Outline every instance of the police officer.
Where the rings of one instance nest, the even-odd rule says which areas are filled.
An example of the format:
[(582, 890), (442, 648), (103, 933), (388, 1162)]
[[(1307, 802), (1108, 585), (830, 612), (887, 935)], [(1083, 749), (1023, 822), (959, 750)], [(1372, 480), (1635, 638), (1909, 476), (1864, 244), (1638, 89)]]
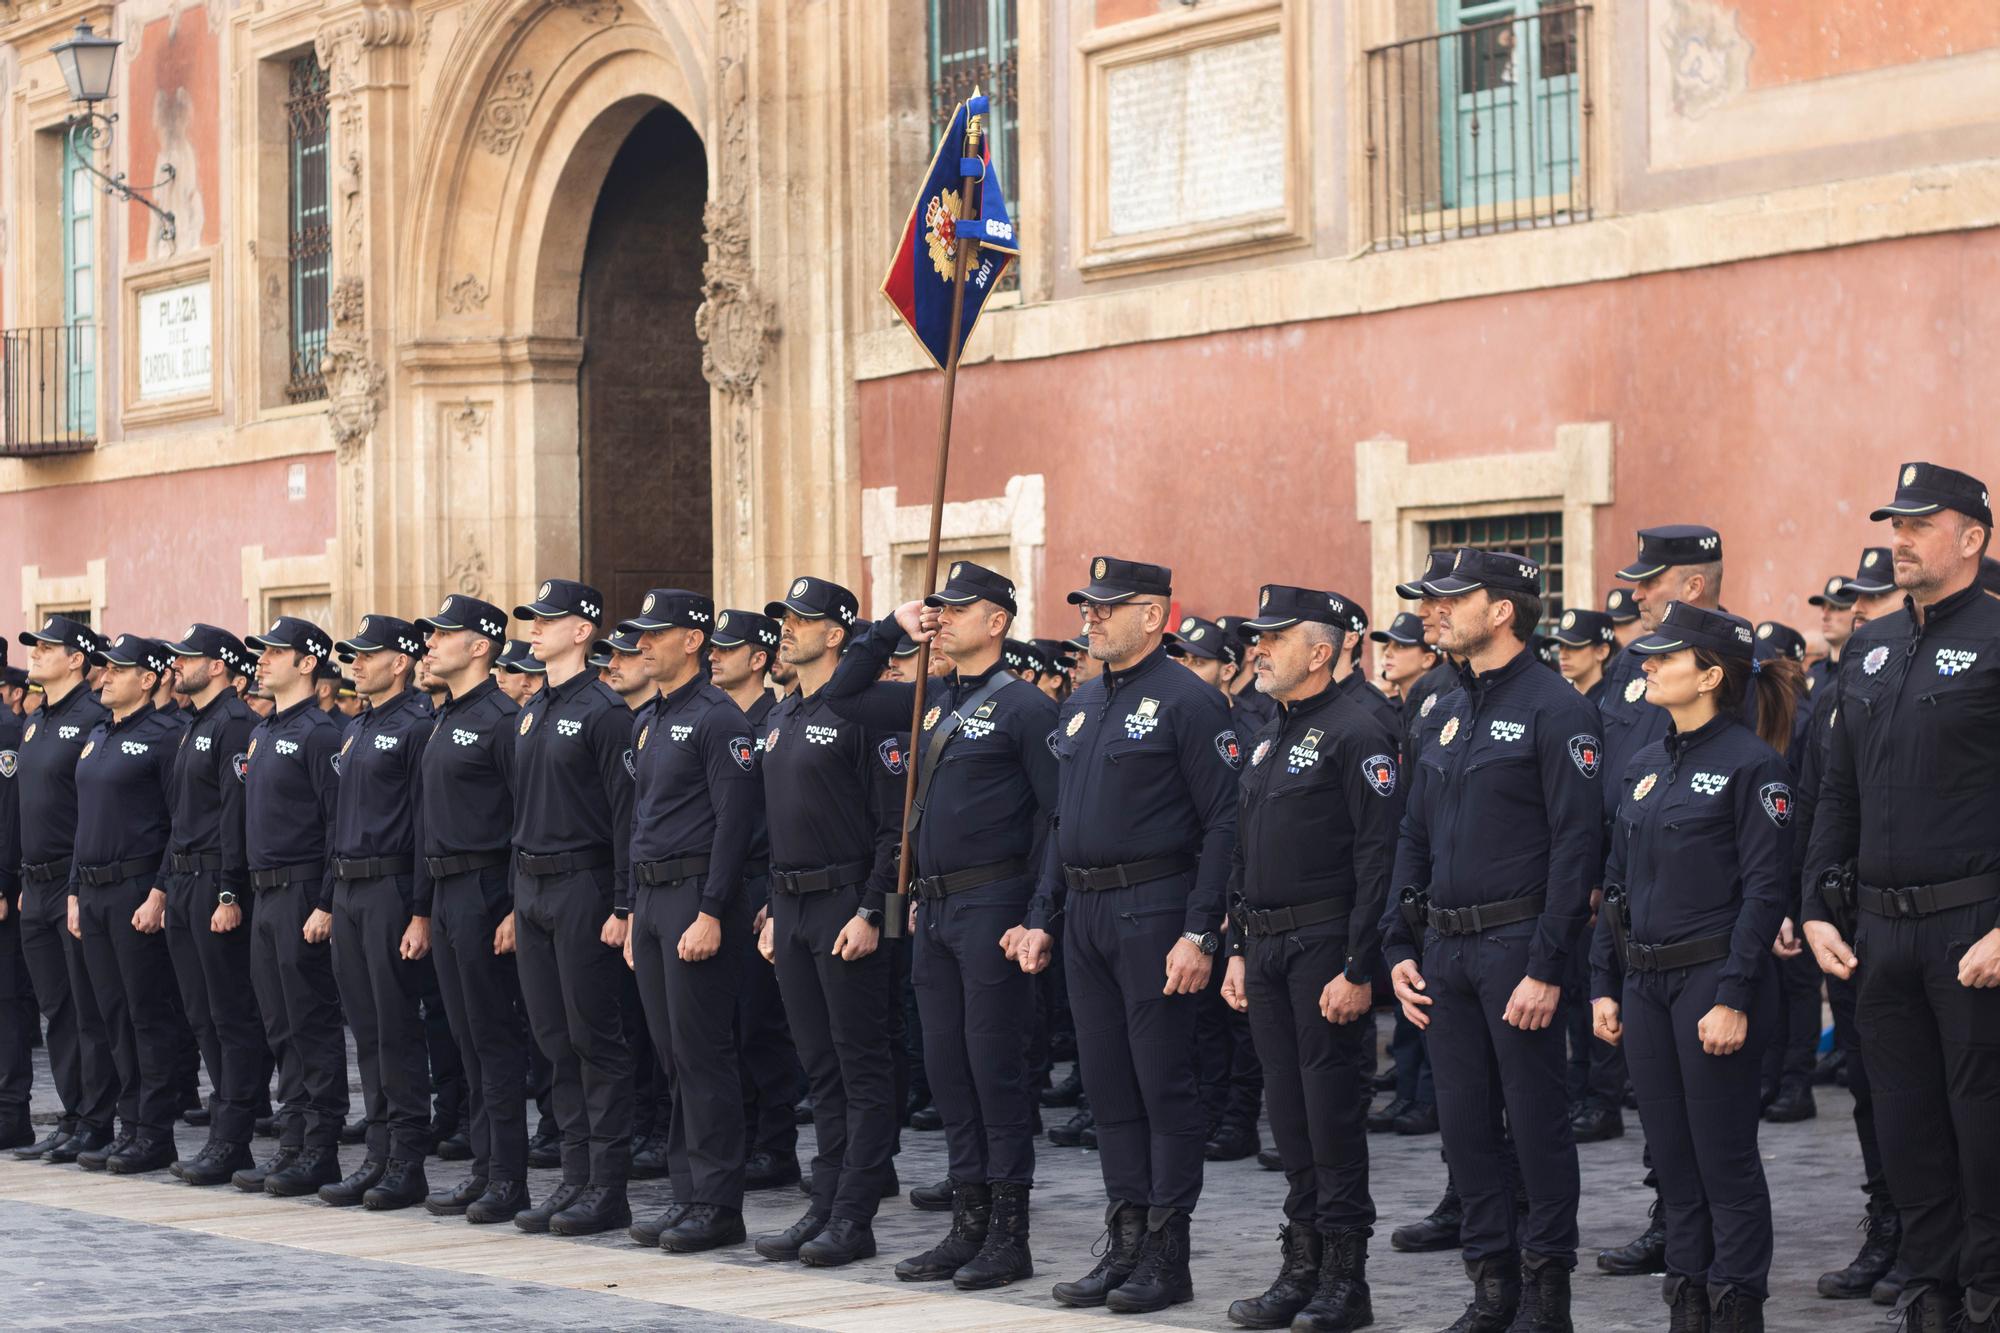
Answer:
[[(2000, 1081), (1988, 1036), (2000, 1026), (2000, 834), (1991, 818), (2000, 794), (2000, 605), (1979, 590), (1979, 567), (1993, 530), (1985, 484), (1963, 472), (1917, 461), (1903, 466), (1894, 500), (1870, 516), (1891, 521), (1894, 582), (1906, 595), (1905, 611), (1858, 627), (1843, 656), (1857, 665), (1830, 733), (1828, 760), (1805, 867), (1807, 936), (1823, 970), (1857, 984), (1857, 1017), (1870, 1077), (1884, 1093), (1876, 1105), (1885, 1166), (1902, 1215), (1901, 1265), (1908, 1276), (1897, 1306), (1911, 1329), (1943, 1329), (1956, 1312), (1964, 1330), (2000, 1329), (2000, 1142), (1990, 1129)], [(1854, 861), (1854, 921), (1836, 922), (1842, 865)]]
[(1614, 624), (1606, 613), (1582, 609), (1567, 609), (1552, 636), (1558, 646), (1559, 666), (1562, 675), (1589, 703), (1598, 704), (1604, 692), (1606, 664), (1619, 649)]
[(1091, 566), (1091, 582), (1067, 599), (1085, 607), (1091, 654), (1105, 669), (1065, 702), (1052, 742), (1059, 764), (1059, 817), (1018, 952), (1024, 969), (1037, 972), (1049, 962), (1059, 892), (1067, 889), (1065, 962), (1086, 1088), (1096, 1117), (1111, 1244), (1089, 1273), (1052, 1291), (1060, 1304), (1146, 1313), (1191, 1300), (1189, 1221), (1201, 1191), (1203, 1139), (1194, 1046), (1197, 1007), (1217, 951), (1234, 836), (1241, 745), (1222, 697), (1168, 659), (1162, 647), (1171, 593), (1171, 571), (1161, 566), (1099, 556)]
[(1606, 594), (1604, 612), (1612, 621), (1618, 649), (1622, 649), (1648, 631), (1641, 621), (1640, 609), (1631, 591), (1621, 588), (1612, 588)]
[(65, 616), (50, 616), (39, 631), (23, 631), (19, 641), (29, 648), (28, 677), (42, 690), (43, 705), (26, 715), (17, 762), (20, 883), (20, 942), (37, 1001), (47, 1023), (46, 1048), (62, 1112), (55, 1134), (16, 1150), (18, 1159), (75, 1162), (82, 1152), (101, 1153), (111, 1145), (117, 1086), (108, 1034), (84, 969), (81, 943), (68, 930), (68, 889), (77, 816), (75, 771), (81, 750), (106, 713), (85, 683), (88, 656), (101, 646), (90, 628)]
[(1410, 612), (1398, 612), (1387, 627), (1371, 631), (1366, 637), (1377, 646), (1378, 663), (1377, 674), (1391, 700), (1398, 705), (1399, 715), (1407, 722), (1410, 690), (1438, 663), (1439, 654), (1425, 642), (1422, 617)]
[(18, 906), (20, 854), (18, 789), (15, 785), (23, 727), (20, 704), (23, 687), (13, 683), (20, 669), (8, 666), (6, 643), (0, 638), (0, 1149), (20, 1149), (36, 1142), (29, 1116), (29, 1102), (33, 1076), (32, 1047), (39, 1032), (32, 987), (21, 948)]
[(333, 964), (344, 1010), (354, 1033), (367, 1128), (365, 1160), (355, 1172), (318, 1192), (323, 1203), (391, 1211), (421, 1202), (429, 1190), (423, 1164), (430, 1150), (429, 1068), (419, 998), (430, 945), (431, 881), (417, 859), (417, 781), (422, 752), (433, 726), (427, 702), (410, 681), (424, 645), (414, 624), (378, 612), (364, 616), (354, 636), (335, 645), (351, 657), (356, 684), (370, 707), (347, 724), (339, 751), (339, 783), (330, 856), (336, 886), (331, 909)]
[(173, 656), (175, 673), (190, 699), (189, 723), (172, 768), (168, 881), (168, 941), (187, 1012), (207, 1012), (216, 1047), (209, 1071), (213, 1088), (208, 1141), (194, 1159), (180, 1163), (176, 1172), (190, 1185), (213, 1186), (254, 1165), (250, 1147), (259, 1105), (267, 1099), (272, 1064), (251, 981), (249, 912), (253, 909), (245, 844), (243, 785), (248, 744), (255, 719), (231, 685), (231, 677), (250, 670), (248, 650), (235, 635), (214, 625), (196, 623), (166, 649)]
[(563, 1134), (562, 1186), (513, 1219), (524, 1231), (584, 1236), (630, 1225), (627, 1187), (633, 1114), (632, 1057), (621, 1015), (621, 997), (630, 982), (622, 957), (630, 916), (629, 836), (632, 807), (630, 713), (619, 696), (588, 672), (585, 660), (603, 615), (603, 599), (595, 587), (554, 578), (542, 584), (534, 601), (515, 608), (515, 618), (531, 621), (530, 649), (546, 668), (548, 685), (522, 708), (516, 730), (515, 910), (500, 932), (515, 944), (523, 995), (537, 1042), (555, 1067), (552, 1101)]
[(769, 1259), (836, 1267), (877, 1253), (871, 1222), (882, 1194), (893, 1191), (896, 1115), (890, 1047), (890, 958), (879, 948), (884, 898), (894, 891), (904, 769), (901, 740), (894, 734), (848, 722), (833, 709), (825, 691), (858, 610), (853, 593), (815, 577), (800, 577), (764, 613), (781, 624), (780, 659), (796, 670), (799, 689), (773, 708), (766, 725), (763, 769), (771, 854), (771, 905), (759, 949), (775, 966), (788, 1017), (811, 1088), (817, 1147), (807, 1211), (790, 1229), (757, 1240), (757, 1251)]
[(233, 1174), (237, 1188), (287, 1197), (313, 1194), (340, 1179), (337, 1145), (348, 1104), (345, 1043), (329, 945), (334, 882), (330, 853), (338, 778), (339, 720), (320, 708), (315, 690), (321, 663), (331, 658), (333, 644), (323, 630), (302, 618), (280, 616), (264, 634), (246, 637), (246, 645), (258, 654), (257, 678), (273, 697), (274, 713), (252, 728), (244, 782), (246, 857), (258, 902), (250, 915), (252, 979), (268, 1042), (279, 1063), (279, 1140), (277, 1152), (265, 1162)]
[(512, 910), (510, 841), (513, 823), (518, 706), (501, 686), (509, 674), (492, 666), (503, 650), (506, 616), (497, 605), (456, 592), (416, 627), (426, 634), (425, 663), (447, 694), (419, 756), (418, 851), (431, 886), (430, 941), (441, 997), (467, 1078), (470, 1171), (459, 1187), (427, 1197), (425, 1208), (436, 1215), (462, 1215), (473, 1225), (510, 1221), (530, 1205), (526, 1175), (527, 1136), (523, 1096), (527, 1054), (519, 983), (512, 954), (495, 948), (498, 932)]
[(1808, 597), (1808, 603), (1819, 609), (1821, 637), (1827, 648), (1826, 654), (1808, 667), (1808, 691), (1815, 691), (1829, 682), (1837, 668), (1841, 652), (1854, 628), (1853, 610), (1854, 596), (1848, 589), (1846, 576), (1837, 574), (1829, 576), (1821, 592)]
[[(1408, 901), (1385, 918), (1384, 956), (1407, 1017), (1427, 1030), (1445, 1145), (1464, 1205), (1462, 1241), (1475, 1296), (1460, 1324), (1467, 1333), (1512, 1328), (1521, 1333), (1567, 1333), (1579, 1187), (1577, 1157), (1565, 1114), (1563, 1029), (1555, 1021), (1566, 960), (1587, 917), (1589, 894), (1601, 868), (1600, 746), (1590, 705), (1525, 650), (1541, 611), (1539, 565), (1511, 554), (1461, 549), (1450, 572), (1424, 587), (1445, 602), (1439, 613), (1440, 644), (1467, 662), (1468, 682), (1432, 711), (1411, 780), (1393, 880)], [(1498, 1110), (1504, 1104), (1530, 1206), (1518, 1222), (1499, 1141)], [(1421, 905), (1426, 929), (1420, 943), (1412, 925)]]
[(1444, 697), (1460, 686), (1459, 670), (1440, 642), (1440, 615), (1444, 601), (1426, 591), (1426, 582), (1446, 576), (1456, 555), (1454, 550), (1433, 550), (1427, 555), (1425, 568), (1416, 579), (1395, 585), (1399, 598), (1418, 602), (1424, 643), (1438, 653), (1438, 663), (1415, 683), (1405, 695), (1403, 717), (1403, 765), (1413, 773), (1429, 718)]
[(1353, 623), (1344, 598), (1335, 593), (1271, 584), (1260, 595), (1261, 614), (1246, 624), (1259, 634), (1258, 688), (1281, 706), (1281, 718), (1250, 739), (1231, 880), (1230, 948), (1224, 992), (1232, 1005), (1246, 1010), (1263, 1067), (1272, 1126), (1288, 1181), (1279, 1277), (1263, 1295), (1232, 1303), (1229, 1318), (1242, 1327), (1346, 1331), (1373, 1322), (1365, 1271), (1366, 1243), (1376, 1216), (1369, 1188), (1366, 1134), (1367, 1070), (1372, 1063), (1372, 981), (1401, 805), (1396, 730), (1337, 687), (1331, 673)]
[[(1734, 616), (1671, 602), (1629, 651), (1643, 655), (1646, 697), (1671, 716), (1669, 733), (1638, 751), (1617, 783), (1624, 791), (1612, 830), (1593, 950), (1594, 1028), (1603, 1041), (1631, 1046), (1630, 1067), (1664, 1204), (1666, 1281), (1663, 1290), (1675, 1326), (1738, 1333), (1761, 1332), (1772, 1251), (1771, 1204), (1757, 1147), (1762, 1052), (1777, 1027), (1780, 991), (1769, 951), (1789, 895), (1793, 804), (1790, 767), (1771, 742), (1788, 742), (1795, 700), (1779, 673), (1757, 670), (1751, 626)], [(1755, 688), (1759, 734), (1740, 722), (1746, 693)]]
[(972, 561), (957, 561), (937, 593), (903, 606), (860, 639), (827, 686), (828, 700), (842, 716), (882, 731), (909, 724), (914, 692), (895, 684), (870, 684), (872, 670), (893, 647), (898, 629), (915, 639), (926, 637), (955, 664), (952, 674), (927, 682), (919, 745), (918, 804), (911, 812), (914, 984), (924, 1037), (925, 1066), (947, 1140), (954, 1223), (939, 1244), (896, 1265), (897, 1276), (908, 1281), (951, 1280), (961, 1290), (987, 1289), (1033, 1275), (1027, 1202), (1034, 1175), (1033, 1105), (1023, 1063), (1034, 1007), (1033, 984), (1003, 949), (1003, 938), (1019, 932), (1034, 883), (1033, 857), (1055, 804), (1055, 762), (1048, 746), (1057, 708), (1031, 681), (1007, 678), (1004, 636), (1018, 610), (1012, 580)]
[[(740, 970), (736, 1024), (738, 1061), (743, 1083), (744, 1116), (749, 1135), (745, 1165), (745, 1189), (758, 1191), (798, 1181), (796, 1105), (805, 1085), (773, 968), (755, 964)], [(710, 679), (745, 712), (756, 753), (762, 755), (766, 720), (778, 701), (764, 683), (781, 638), (778, 624), (760, 612), (734, 608), (719, 611), (710, 645)], [(769, 843), (766, 819), (760, 799), (745, 863), (743, 901), (752, 918), (752, 932), (760, 935), (769, 908)]]
[(175, 1057), (178, 1049), (172, 968), (164, 935), (166, 896), (161, 884), (169, 831), (169, 772), (180, 736), (179, 723), (155, 710), (151, 695), (170, 662), (162, 644), (122, 634), (90, 655), (92, 664), (104, 668), (99, 701), (110, 713), (93, 728), (76, 763), (77, 827), (68, 885), (69, 930), (79, 938), (87, 976), (110, 1040), (117, 1082), (120, 1131), (102, 1156), (88, 1152), (77, 1159), (86, 1168), (137, 1174), (163, 1169), (178, 1158), (172, 1132), (179, 1108)]
[(675, 1201), (656, 1226), (632, 1227), (633, 1239), (681, 1254), (743, 1242), (745, 1138), (735, 1033), (740, 971), (750, 964), (750, 915), (740, 892), (743, 870), (761, 796), (749, 723), (734, 701), (711, 682), (705, 657), (715, 618), (714, 603), (704, 595), (670, 588), (649, 590), (638, 615), (619, 625), (620, 634), (637, 636), (640, 662), (657, 693), (633, 721), (634, 815), (630, 831), (634, 910), (626, 947), (658, 1059), (672, 1086), (671, 1129), (664, 1137)]
[(1327, 595), (1340, 601), (1340, 613), (1344, 618), (1344, 642), (1332, 668), (1334, 684), (1352, 700), (1371, 713), (1394, 733), (1402, 727), (1402, 719), (1397, 703), (1373, 685), (1362, 665), (1369, 621), (1366, 610), (1358, 603), (1336, 591)]
[(523, 704), (546, 684), (546, 668), (529, 651), (525, 641), (516, 639), (506, 640), (493, 665), (498, 689), (518, 705)]

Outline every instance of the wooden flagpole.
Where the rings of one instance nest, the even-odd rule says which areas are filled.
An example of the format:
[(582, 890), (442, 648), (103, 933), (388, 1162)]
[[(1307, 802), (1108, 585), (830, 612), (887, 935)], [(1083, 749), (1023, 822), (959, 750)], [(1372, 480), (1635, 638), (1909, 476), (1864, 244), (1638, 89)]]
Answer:
[[(926, 595), (935, 590), (955, 390), (962, 338), (964, 295), (968, 266), (978, 253), (978, 240), (955, 230), (951, 314), (940, 411), (937, 453), (923, 585)], [(932, 647), (927, 638), (918, 647), (909, 742), (905, 752), (905, 790), (896, 895), (884, 914), (884, 933), (887, 938), (901, 938), (906, 932), (913, 858), (910, 821), (917, 788), (922, 722)], [(982, 159), (983, 116), (969, 114), (960, 155), (961, 160)], [(961, 176), (960, 213), (954, 224), (981, 215), (974, 192), (984, 184), (981, 176)]]

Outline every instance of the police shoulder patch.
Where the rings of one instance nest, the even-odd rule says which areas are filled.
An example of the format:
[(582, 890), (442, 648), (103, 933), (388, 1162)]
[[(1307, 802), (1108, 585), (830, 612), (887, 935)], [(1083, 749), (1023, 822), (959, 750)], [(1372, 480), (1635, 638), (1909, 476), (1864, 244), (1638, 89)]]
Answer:
[(231, 770), (240, 784), (247, 779), (248, 757), (247, 753), (240, 753), (233, 756), (231, 760)]
[(629, 776), (636, 777), (635, 751), (627, 747), (622, 753), (622, 762)]
[(1387, 797), (1394, 793), (1397, 780), (1397, 767), (1394, 759), (1386, 754), (1375, 754), (1363, 761), (1362, 768), (1363, 776), (1378, 796)]
[(1594, 778), (1598, 772), (1601, 760), (1601, 747), (1597, 737), (1586, 734), (1571, 736), (1568, 742), (1569, 754), (1578, 770), (1587, 778)]
[(883, 740), (878, 747), (878, 756), (887, 771), (896, 776), (902, 776), (904, 772), (904, 760), (900, 743), (895, 737)]
[(746, 771), (751, 771), (754, 765), (755, 747), (748, 736), (734, 736), (728, 740), (728, 751), (738, 765)]
[(1788, 825), (1792, 814), (1792, 793), (1788, 785), (1781, 782), (1763, 784), (1759, 792), (1760, 801), (1767, 815), (1777, 827), (1783, 828)]
[(1223, 762), (1233, 769), (1240, 769), (1242, 762), (1242, 755), (1238, 738), (1233, 729), (1220, 732), (1214, 738), (1214, 745)]
[(18, 756), (15, 750), (0, 750), (0, 778), (11, 779), (18, 770)]

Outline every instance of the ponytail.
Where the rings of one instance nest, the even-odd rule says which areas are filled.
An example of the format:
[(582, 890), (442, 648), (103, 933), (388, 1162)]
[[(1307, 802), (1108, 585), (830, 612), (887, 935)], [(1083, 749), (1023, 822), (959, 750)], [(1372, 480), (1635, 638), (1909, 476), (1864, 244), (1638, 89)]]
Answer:
[(1724, 677), (1716, 692), (1719, 711), (1740, 717), (1746, 693), (1755, 688), (1756, 730), (1760, 738), (1780, 754), (1786, 754), (1792, 739), (1798, 704), (1805, 692), (1805, 669), (1794, 659), (1782, 656), (1756, 662), (1733, 657), (1728, 659), (1699, 648), (1695, 650), (1697, 664), (1704, 669), (1712, 667), (1721, 669)]

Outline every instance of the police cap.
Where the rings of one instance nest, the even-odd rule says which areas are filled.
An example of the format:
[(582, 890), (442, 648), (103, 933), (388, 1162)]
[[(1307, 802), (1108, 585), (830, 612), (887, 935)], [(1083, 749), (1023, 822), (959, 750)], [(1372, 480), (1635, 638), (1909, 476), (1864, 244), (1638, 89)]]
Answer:
[(714, 625), (715, 608), (713, 600), (707, 596), (687, 590), (672, 588), (656, 588), (645, 593), (640, 614), (620, 623), (617, 628), (622, 632), (628, 629), (638, 632), (675, 628), (697, 629), (707, 633)]
[(774, 651), (778, 647), (780, 636), (778, 624), (771, 618), (759, 612), (735, 608), (722, 610), (717, 617), (711, 644), (719, 648), (731, 648), (746, 644)]
[(767, 604), (764, 614), (775, 621), (780, 621), (788, 612), (807, 619), (831, 619), (851, 630), (855, 627), (858, 616), (858, 598), (843, 586), (811, 576), (800, 576), (792, 582), (785, 597)]
[(1639, 552), (1634, 562), (1617, 572), (1616, 577), (1628, 581), (1644, 581), (1671, 567), (1704, 564), (1722, 560), (1721, 538), (1714, 529), (1699, 525), (1677, 524), (1639, 530)]
[(343, 655), (367, 652), (392, 651), (415, 657), (421, 656), (424, 650), (423, 636), (414, 624), (396, 617), (378, 614), (364, 615), (356, 634), (334, 645)]
[(1889, 547), (1870, 547), (1863, 550), (1855, 577), (1843, 583), (1843, 591), (1850, 600), (1861, 595), (1877, 595), (1893, 591), (1895, 587), (1891, 552)]
[(1091, 581), (1086, 587), (1067, 594), (1067, 601), (1073, 605), (1082, 603), (1109, 604), (1121, 603), (1139, 595), (1170, 597), (1172, 573), (1169, 567), (1099, 555), (1090, 565)]
[(488, 602), (462, 594), (448, 595), (436, 614), (414, 621), (415, 626), (426, 634), (436, 630), (470, 630), (498, 643), (504, 642), (507, 617), (498, 607)]
[(1725, 612), (1708, 610), (1678, 601), (1669, 602), (1655, 631), (1634, 641), (1630, 646), (1635, 652), (1657, 654), (1703, 647), (1719, 655), (1749, 660), (1753, 657), (1753, 634), (1748, 622)]
[(1848, 580), (1843, 576), (1836, 574), (1828, 578), (1821, 592), (1808, 597), (1809, 604), (1822, 607), (1829, 606), (1839, 609), (1851, 608), (1855, 596), (1847, 587)]
[(245, 643), (254, 652), (261, 652), (268, 648), (288, 649), (318, 658), (323, 668), (331, 655), (332, 647), (330, 636), (313, 623), (300, 617), (279, 616), (263, 634), (246, 636)]
[(88, 656), (100, 647), (99, 637), (87, 626), (67, 616), (51, 615), (46, 618), (41, 629), (24, 631), (18, 637), (20, 643), (27, 647), (39, 642), (60, 645)]
[(1424, 570), (1416, 579), (1396, 585), (1395, 590), (1399, 598), (1407, 600), (1420, 600), (1431, 595), (1424, 588), (1425, 584), (1440, 578), (1450, 571), (1455, 553), (1453, 549), (1436, 549), (1428, 553)]
[(1583, 609), (1565, 610), (1554, 633), (1550, 637), (1557, 643), (1571, 647), (1584, 647), (1597, 644), (1615, 645), (1616, 638), (1611, 617), (1607, 613)]
[(1799, 631), (1780, 622), (1764, 620), (1755, 627), (1754, 660), (1764, 661), (1779, 657), (1786, 657), (1798, 662), (1804, 662), (1807, 651), (1806, 641)]
[(210, 624), (197, 622), (188, 626), (181, 639), (166, 644), (168, 652), (175, 656), (208, 658), (218, 661), (231, 671), (240, 674), (248, 674), (254, 665), (244, 644), (231, 632)]
[(552, 619), (575, 615), (599, 625), (603, 623), (604, 599), (596, 588), (580, 582), (562, 579), (543, 581), (533, 602), (514, 608), (515, 619)]
[(92, 666), (136, 667), (163, 675), (169, 667), (171, 655), (165, 645), (155, 640), (136, 635), (122, 634), (113, 639), (105, 642), (87, 656)]
[(966, 605), (978, 600), (985, 600), (1003, 607), (1010, 615), (1017, 613), (1014, 582), (997, 572), (970, 561), (954, 561), (949, 569), (946, 582), (942, 588), (924, 599), (927, 606)]
[(1541, 596), (1540, 567), (1534, 561), (1506, 552), (1485, 551), (1473, 548), (1460, 548), (1455, 554), (1451, 569), (1442, 577), (1424, 582), (1425, 590), (1432, 596), (1455, 597), (1483, 588), (1491, 590), (1534, 597)]
[(1871, 512), (1871, 520), (1877, 521), (1898, 516), (1930, 515), (1942, 509), (1951, 509), (1975, 519), (1990, 530), (1992, 519), (1987, 490), (1983, 482), (1963, 472), (1925, 462), (1907, 462), (1900, 471), (1895, 499)]

